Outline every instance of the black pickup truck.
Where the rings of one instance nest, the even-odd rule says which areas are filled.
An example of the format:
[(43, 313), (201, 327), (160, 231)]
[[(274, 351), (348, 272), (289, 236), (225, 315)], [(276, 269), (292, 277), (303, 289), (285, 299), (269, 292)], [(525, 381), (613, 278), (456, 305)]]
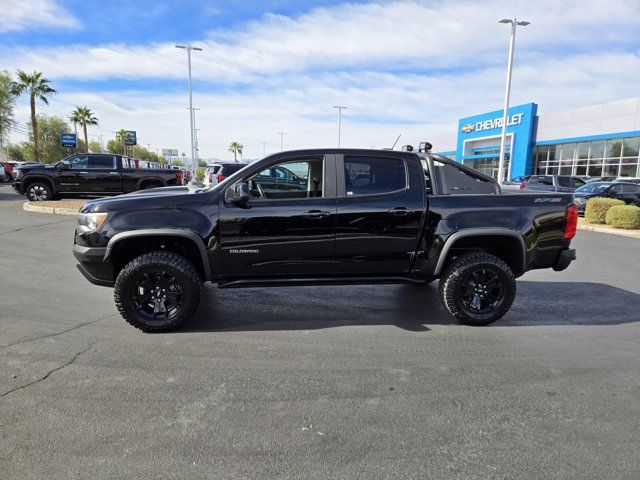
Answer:
[(26, 196), (31, 201), (42, 201), (76, 195), (115, 195), (148, 188), (181, 185), (181, 172), (171, 169), (154, 169), (136, 168), (134, 160), (121, 155), (111, 154), (78, 153), (66, 158), (54, 165), (46, 165), (38, 164), (19, 167), (14, 174), (13, 188), (18, 193)]
[[(534, 268), (565, 269), (576, 256), (570, 245), (577, 226), (577, 209), (570, 194), (540, 194), (502, 195), (494, 179), (439, 155), (379, 150), (321, 149), (278, 153), (249, 165), (210, 189), (160, 188), (87, 203), (79, 214), (73, 249), (80, 270), (91, 283), (114, 288), (115, 304), (126, 321), (139, 329), (156, 332), (172, 329), (187, 321), (199, 306), (202, 282), (216, 282), (220, 288), (332, 284), (427, 283), (440, 278), (439, 291), (444, 307), (456, 318), (466, 324), (483, 325), (499, 319), (509, 310), (516, 292), (515, 278)], [(295, 174), (278, 182), (263, 183), (271, 168), (282, 166)]]

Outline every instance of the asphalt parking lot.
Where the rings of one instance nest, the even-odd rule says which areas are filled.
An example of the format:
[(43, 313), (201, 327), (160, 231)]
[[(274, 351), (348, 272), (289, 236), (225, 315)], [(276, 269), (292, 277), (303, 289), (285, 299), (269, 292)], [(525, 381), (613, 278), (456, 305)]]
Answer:
[(110, 289), (90, 285), (76, 269), (71, 250), (75, 218), (21, 211), (22, 198), (0, 185), (0, 477), (4, 479), (78, 478), (301, 479), (357, 478), (512, 479), (638, 479), (640, 467), (640, 240), (590, 232), (577, 233), (578, 260), (566, 272), (532, 271), (519, 280), (517, 299), (509, 315), (491, 327), (475, 328), (454, 324), (439, 305), (435, 286), (367, 286), (221, 290), (208, 284), (200, 311), (185, 330), (161, 335), (144, 334), (127, 325), (116, 312)]

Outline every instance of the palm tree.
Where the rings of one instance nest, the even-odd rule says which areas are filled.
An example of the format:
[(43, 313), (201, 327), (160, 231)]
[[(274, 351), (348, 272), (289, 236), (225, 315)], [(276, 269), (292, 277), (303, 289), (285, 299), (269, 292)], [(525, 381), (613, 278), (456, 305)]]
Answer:
[(34, 147), (35, 161), (39, 163), (40, 159), (38, 131), (36, 113), (36, 98), (48, 105), (48, 99), (46, 95), (58, 93), (54, 89), (49, 86), (49, 79), (42, 77), (42, 72), (33, 72), (33, 74), (28, 74), (21, 70), (17, 70), (18, 80), (12, 83), (12, 93), (17, 96), (21, 95), (25, 92), (29, 93), (30, 99), (31, 119), (34, 142)]
[(116, 133), (116, 139), (120, 142), (122, 143), (123, 149), (123, 154), (126, 155), (127, 153), (126, 145), (126, 141), (129, 140), (130, 136), (129, 132), (124, 129), (122, 129), (117, 132)]
[(88, 139), (87, 126), (90, 125), (94, 126), (98, 125), (98, 118), (94, 116), (94, 114), (91, 109), (86, 106), (82, 107), (78, 105), (73, 111), (70, 117), (70, 121), (75, 125), (77, 124), (81, 125), (83, 129), (85, 145), (88, 153), (89, 151), (89, 144)]
[(228, 150), (234, 154), (234, 160), (237, 164), (238, 160), (237, 155), (238, 154), (242, 155), (243, 148), (242, 144), (236, 141), (234, 141), (230, 143), (229, 148)]

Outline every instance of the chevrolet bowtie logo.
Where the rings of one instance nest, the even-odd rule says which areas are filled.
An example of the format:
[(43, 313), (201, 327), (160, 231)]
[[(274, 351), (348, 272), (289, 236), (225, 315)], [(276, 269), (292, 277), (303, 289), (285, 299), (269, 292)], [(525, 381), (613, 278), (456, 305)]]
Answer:
[(468, 125), (464, 125), (461, 130), (462, 133), (469, 133), (475, 130), (475, 128), (473, 124), (466, 124)]

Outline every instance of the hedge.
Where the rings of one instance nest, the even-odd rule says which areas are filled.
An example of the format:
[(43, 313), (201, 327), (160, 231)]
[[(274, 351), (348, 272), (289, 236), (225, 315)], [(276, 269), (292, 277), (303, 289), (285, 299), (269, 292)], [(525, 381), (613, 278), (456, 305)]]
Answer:
[(625, 205), (624, 201), (618, 199), (614, 199), (601, 197), (593, 197), (588, 200), (585, 210), (585, 219), (591, 223), (595, 223), (604, 224), (605, 222), (607, 212), (611, 207), (621, 205), (619, 206)]
[(619, 206), (614, 206), (609, 209), (606, 214), (606, 224), (616, 228), (629, 229), (640, 229), (640, 207), (629, 205), (617, 205)]

